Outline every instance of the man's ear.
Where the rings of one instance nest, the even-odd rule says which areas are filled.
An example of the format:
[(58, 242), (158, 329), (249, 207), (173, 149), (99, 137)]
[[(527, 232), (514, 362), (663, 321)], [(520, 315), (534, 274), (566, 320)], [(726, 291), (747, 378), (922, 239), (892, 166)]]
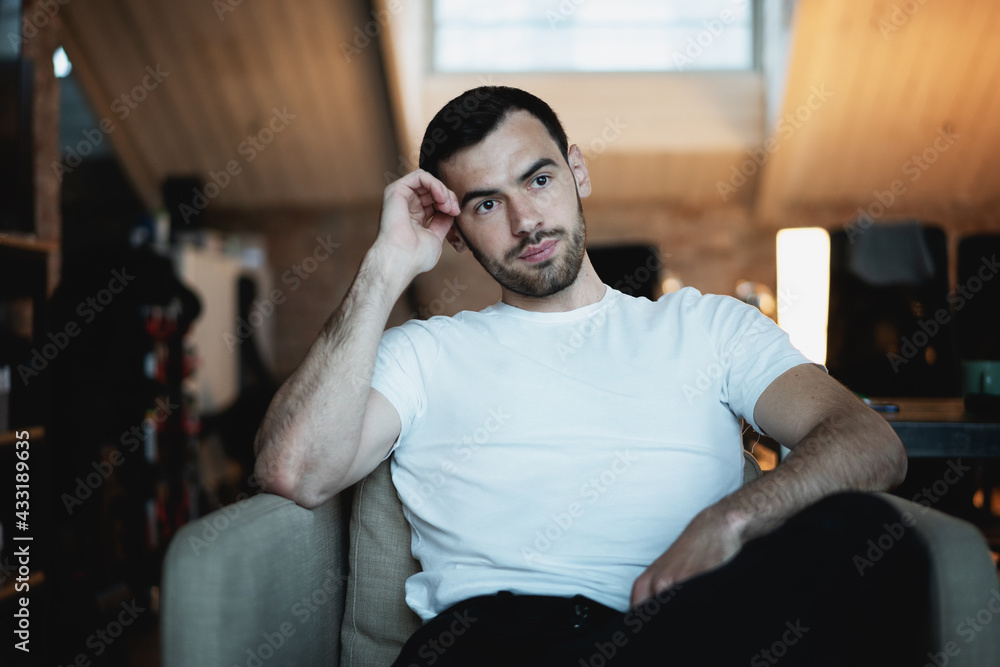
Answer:
[(568, 162), (573, 172), (577, 187), (580, 198), (586, 198), (591, 192), (591, 183), (588, 169), (581, 151), (575, 143), (570, 148), (568, 152)]
[(461, 234), (457, 222), (454, 222), (446, 235), (447, 240), (455, 249), (459, 253), (465, 252), (468, 248)]

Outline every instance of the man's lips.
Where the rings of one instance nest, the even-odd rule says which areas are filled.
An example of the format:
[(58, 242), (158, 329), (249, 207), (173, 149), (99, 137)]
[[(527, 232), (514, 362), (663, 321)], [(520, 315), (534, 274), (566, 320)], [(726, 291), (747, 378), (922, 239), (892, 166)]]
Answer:
[(559, 239), (549, 239), (539, 244), (527, 247), (518, 258), (522, 260), (531, 263), (541, 262), (549, 258), (554, 254), (555, 248)]

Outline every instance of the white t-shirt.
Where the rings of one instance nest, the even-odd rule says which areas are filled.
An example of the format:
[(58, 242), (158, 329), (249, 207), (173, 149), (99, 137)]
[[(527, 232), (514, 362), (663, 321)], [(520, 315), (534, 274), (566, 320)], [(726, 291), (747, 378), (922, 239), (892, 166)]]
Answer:
[(757, 310), (730, 297), (702, 295), (691, 287), (652, 301), (625, 295), (609, 287), (600, 302), (568, 312), (538, 313), (499, 303), (480, 311), (408, 322), (383, 334), (372, 385), (394, 405), (403, 424), (390, 469), (412, 531), (411, 549), (424, 569), (406, 582), (406, 602), (425, 621), (460, 600), (505, 589), (516, 593), (570, 596), (580, 593), (625, 612), (635, 578), (670, 545), (698, 512), (741, 486), (743, 465), (739, 416), (753, 424), (753, 408), (762, 391), (781, 373), (808, 360), (789, 344), (787, 335)]

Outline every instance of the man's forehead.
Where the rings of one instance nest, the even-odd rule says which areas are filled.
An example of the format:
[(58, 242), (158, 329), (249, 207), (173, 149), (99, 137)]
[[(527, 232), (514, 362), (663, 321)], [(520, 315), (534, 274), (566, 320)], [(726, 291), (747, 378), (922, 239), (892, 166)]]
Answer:
[(541, 121), (527, 111), (517, 110), (507, 115), (492, 132), (476, 144), (459, 150), (440, 165), (441, 178), (450, 189), (460, 185), (467, 187), (495, 187), (502, 183), (481, 181), (502, 178), (504, 182), (522, 175), (524, 169), (542, 158), (550, 158), (558, 164), (563, 162), (560, 149)]

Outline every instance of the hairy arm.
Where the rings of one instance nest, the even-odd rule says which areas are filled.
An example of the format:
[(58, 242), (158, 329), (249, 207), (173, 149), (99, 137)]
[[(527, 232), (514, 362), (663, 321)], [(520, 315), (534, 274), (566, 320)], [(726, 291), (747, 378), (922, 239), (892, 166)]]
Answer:
[(754, 411), (755, 420), (765, 432), (792, 451), (775, 470), (747, 485), (699, 513), (666, 552), (655, 561), (634, 583), (631, 604), (636, 604), (690, 577), (718, 566), (732, 558), (746, 541), (770, 532), (795, 513), (825, 496), (844, 490), (883, 491), (898, 485), (906, 475), (907, 461), (903, 446), (887, 422), (836, 381), (815, 366), (802, 364), (789, 370), (774, 380), (759, 398)]
[(297, 370), (284, 382), (269, 406), (255, 440), (255, 475), (266, 491), (282, 495), (306, 507), (316, 507), (369, 473), (382, 460), (401, 430), (399, 416), (388, 400), (370, 387), (379, 343), (392, 306), (415, 275), (434, 267), (440, 256), (443, 242), (459, 209), (456, 197), (441, 182), (420, 169), (389, 185), (385, 190), (378, 237), (365, 256), (358, 273), (343, 301), (328, 319)]

